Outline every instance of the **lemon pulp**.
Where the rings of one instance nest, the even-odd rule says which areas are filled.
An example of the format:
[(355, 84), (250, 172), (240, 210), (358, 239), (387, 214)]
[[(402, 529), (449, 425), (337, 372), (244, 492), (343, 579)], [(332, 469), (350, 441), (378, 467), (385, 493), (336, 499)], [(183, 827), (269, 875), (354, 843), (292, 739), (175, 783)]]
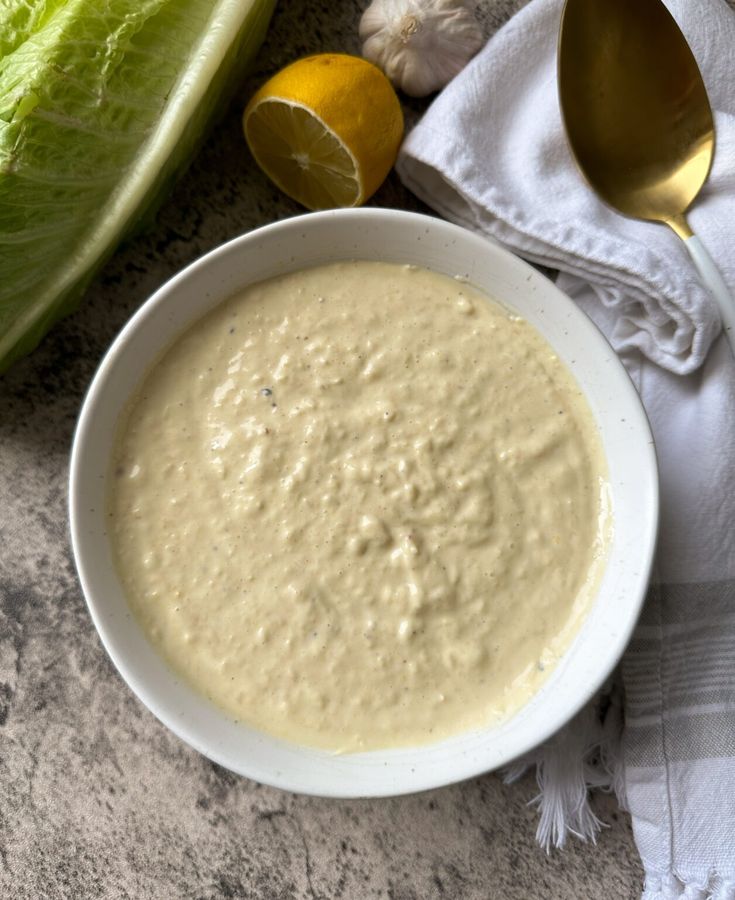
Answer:
[(260, 166), (283, 191), (310, 209), (354, 206), (360, 198), (360, 183), (355, 159), (333, 131), (314, 114), (300, 105), (274, 99), (261, 101), (251, 114), (248, 126), (248, 135), (251, 151)]

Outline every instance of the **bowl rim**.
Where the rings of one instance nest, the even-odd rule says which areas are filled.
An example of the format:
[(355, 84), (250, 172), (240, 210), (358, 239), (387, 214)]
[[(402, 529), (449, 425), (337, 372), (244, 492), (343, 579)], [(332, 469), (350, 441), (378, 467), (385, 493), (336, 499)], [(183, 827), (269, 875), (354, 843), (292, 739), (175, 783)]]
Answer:
[[(174, 734), (213, 762), (266, 785), (303, 794), (339, 798), (396, 796), (455, 783), (504, 766), (542, 744), (575, 716), (591, 700), (611, 674), (627, 646), (640, 615), (653, 567), (659, 519), (659, 489), (657, 461), (649, 421), (629, 375), (595, 324), (544, 275), (491, 238), (433, 216), (400, 210), (369, 207), (302, 214), (262, 226), (232, 239), (207, 252), (165, 281), (132, 315), (106, 351), (86, 392), (73, 436), (68, 483), (68, 507), (72, 552), (88, 610), (102, 643), (119, 674), (141, 702)], [(614, 359), (609, 362), (618, 377), (617, 388), (625, 394), (624, 401), (637, 419), (637, 428), (643, 433), (641, 465), (647, 472), (645, 522), (642, 531), (642, 552), (636, 563), (637, 571), (630, 586), (636, 598), (627, 607), (627, 617), (606, 647), (597, 676), (580, 686), (573, 701), (538, 724), (535, 737), (486, 764), (477, 758), (439, 776), (431, 769), (424, 775), (411, 768), (413, 774), (400, 782), (358, 791), (346, 791), (325, 781), (305, 786), (298, 772), (270, 771), (267, 767), (233, 763), (232, 756), (193, 733), (190, 725), (172, 710), (162, 709), (146, 682), (116, 649), (114, 635), (101, 613), (90, 572), (90, 559), (82, 523), (83, 494), (86, 476), (82, 460), (94, 430), (95, 413), (105, 398), (111, 369), (153, 311), (181, 289), (193, 275), (218, 266), (232, 251), (249, 248), (277, 234), (300, 231), (324, 220), (338, 223), (349, 220), (404, 223), (417, 228), (431, 227), (458, 241), (473, 243), (478, 252), (491, 247), (528, 278), (541, 278), (587, 341)], [(393, 751), (374, 751), (342, 757), (296, 745), (289, 745), (297, 752), (321, 755), (336, 759), (392, 756)], [(176, 334), (180, 334), (212, 306), (200, 309)], [(402, 749), (417, 753), (436, 744)], [(171, 338), (159, 341), (159, 352), (171, 344)], [(267, 742), (283, 743), (267, 735)], [(222, 302), (227, 294), (220, 294), (216, 302)], [(242, 282), (242, 287), (261, 279)]]

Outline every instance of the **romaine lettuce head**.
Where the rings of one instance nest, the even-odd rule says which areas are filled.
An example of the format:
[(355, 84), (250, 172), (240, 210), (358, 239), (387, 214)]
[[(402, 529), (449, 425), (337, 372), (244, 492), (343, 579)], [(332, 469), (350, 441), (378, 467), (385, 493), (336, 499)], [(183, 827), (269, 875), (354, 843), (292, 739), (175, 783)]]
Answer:
[(31, 351), (55, 320), (72, 310), (88, 283), (128, 230), (159, 199), (174, 175), (187, 163), (228, 88), (241, 74), (263, 39), (275, 0), (8, 0), (0, 5), (0, 373), (20, 356)]

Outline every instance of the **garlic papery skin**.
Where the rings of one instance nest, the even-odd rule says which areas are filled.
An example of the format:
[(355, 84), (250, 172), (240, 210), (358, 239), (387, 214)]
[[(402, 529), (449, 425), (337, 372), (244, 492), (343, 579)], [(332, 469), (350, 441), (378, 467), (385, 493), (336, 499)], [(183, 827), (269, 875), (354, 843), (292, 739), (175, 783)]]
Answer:
[(363, 42), (362, 55), (383, 70), (392, 83), (410, 96), (420, 97), (442, 88), (459, 73), (485, 42), (481, 26), (464, 0), (373, 0), (362, 16), (359, 29), (360, 38)]

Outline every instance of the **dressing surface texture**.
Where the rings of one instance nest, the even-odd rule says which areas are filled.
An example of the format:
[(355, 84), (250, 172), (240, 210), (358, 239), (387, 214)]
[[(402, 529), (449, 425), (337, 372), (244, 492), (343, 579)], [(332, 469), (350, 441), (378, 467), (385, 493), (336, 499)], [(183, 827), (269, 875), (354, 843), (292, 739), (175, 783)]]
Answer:
[(570, 374), (532, 326), (458, 280), (408, 266), (352, 261), (322, 266), (263, 282), (224, 303), (182, 335), (149, 372), (125, 415), (116, 443), (109, 514), (116, 561), (130, 604), (152, 642), (179, 673), (235, 718), (286, 739), (344, 752), (429, 742), (495, 721), (518, 709), (538, 688), (569, 643), (588, 608), (605, 557), (605, 466), (591, 413)]

